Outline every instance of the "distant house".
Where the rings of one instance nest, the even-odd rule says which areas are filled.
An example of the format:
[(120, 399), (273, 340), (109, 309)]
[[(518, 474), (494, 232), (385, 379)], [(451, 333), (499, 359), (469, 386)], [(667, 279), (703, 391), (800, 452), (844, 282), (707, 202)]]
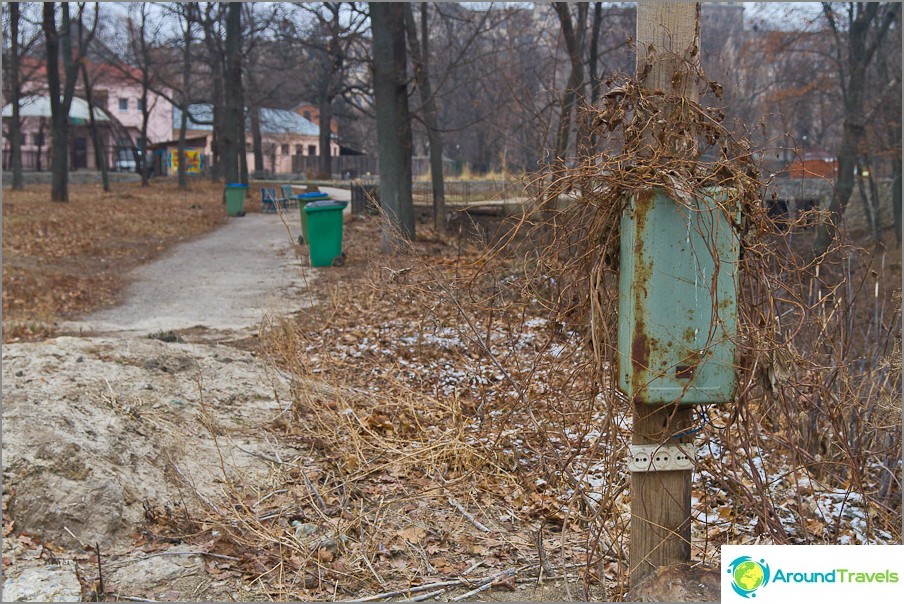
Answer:
[[(50, 169), (50, 143), (51, 133), (50, 120), (51, 116), (50, 97), (46, 95), (31, 95), (20, 99), (21, 146), (24, 169), (40, 171)], [(73, 97), (69, 113), (70, 135), (70, 169), (92, 169), (96, 167), (94, 149), (88, 126), (90, 119), (88, 104), (84, 99)], [(109, 147), (115, 139), (115, 131), (111, 118), (104, 110), (94, 107), (94, 115), (104, 146)], [(4, 169), (9, 169), (10, 156), (7, 129), (4, 127)], [(13, 104), (8, 104), (1, 109), (4, 126), (13, 117)]]
[[(297, 113), (309, 121), (319, 126), (320, 122), (320, 110), (317, 105), (307, 102), (302, 102), (293, 109)], [(339, 127), (338, 122), (335, 117), (332, 117), (330, 121), (330, 130), (334, 136), (338, 136), (339, 132)]]
[(788, 170), (790, 178), (808, 178), (835, 179), (838, 171), (838, 161), (833, 155), (823, 152), (814, 152), (806, 152), (802, 157), (793, 160), (789, 166)]
[[(292, 111), (262, 107), (260, 111), (260, 122), (264, 170), (271, 173), (293, 173), (293, 157), (319, 156), (319, 126)], [(189, 107), (189, 118), (186, 130), (186, 137), (192, 140), (191, 148), (203, 150), (203, 154), (209, 156), (212, 152), (213, 113), (211, 104), (194, 104)], [(163, 144), (165, 148), (165, 158), (171, 157), (176, 150), (181, 120), (181, 111), (175, 106), (173, 111), (171, 139)], [(246, 135), (247, 163), (250, 172), (254, 170), (254, 155), (250, 119), (245, 128)], [(330, 154), (338, 157), (340, 148), (337, 142), (332, 141), (330, 147)]]
[[(92, 99), (95, 109), (95, 121), (99, 123), (101, 142), (107, 157), (108, 167), (135, 170), (137, 156), (145, 146), (141, 136), (142, 120), (142, 98), (139, 71), (126, 66), (88, 62), (87, 68), (92, 85)], [(33, 75), (24, 87), (20, 106), (23, 159), (25, 169), (40, 170), (49, 169), (50, 127), (50, 103), (47, 94), (46, 67), (43, 61), (35, 58), (26, 58)], [(70, 113), (70, 169), (97, 169), (93, 143), (87, 126), (88, 111), (82, 83), (79, 78)], [(172, 104), (162, 96), (152, 91), (148, 91), (147, 100), (149, 111), (147, 132), (148, 144), (166, 140), (170, 134)], [(3, 110), (4, 125), (12, 118), (12, 107), (8, 104)], [(4, 127), (4, 149), (8, 149), (7, 128)]]

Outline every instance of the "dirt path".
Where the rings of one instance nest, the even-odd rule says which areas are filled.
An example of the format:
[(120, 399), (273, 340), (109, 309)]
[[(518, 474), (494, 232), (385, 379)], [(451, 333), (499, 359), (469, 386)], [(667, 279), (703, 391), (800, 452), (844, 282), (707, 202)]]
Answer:
[[(240, 580), (210, 581), (203, 558), (173, 549), (172, 556), (147, 558), (133, 540), (148, 520), (149, 509), (168, 509), (216, 495), (227, 474), (264, 480), (272, 465), (267, 460), (282, 453), (288, 460), (298, 454), (268, 439), (266, 425), (287, 413), (289, 379), (255, 354), (222, 344), (254, 334), (265, 316), (287, 315), (308, 306), (312, 272), (294, 244), (299, 228), (296, 209), (283, 216), (256, 214), (230, 219), (223, 228), (175, 247), (164, 256), (133, 271), (120, 305), (62, 325), (65, 335), (47, 341), (4, 345), (2, 371), (4, 537), (3, 549), (4, 593), (30, 600), (77, 600), (90, 595), (88, 544), (99, 543), (109, 563), (125, 574), (106, 578), (112, 589), (123, 596), (171, 600), (259, 599), (242, 592)], [(145, 337), (160, 331), (177, 331), (177, 342)], [(221, 459), (217, 441), (229, 452)]]
[(299, 229), (296, 213), (290, 211), (282, 218), (273, 214), (252, 214), (232, 219), (223, 227), (203, 237), (177, 246), (163, 257), (134, 271), (120, 305), (93, 313), (81, 320), (63, 323), (62, 328), (73, 334), (139, 334), (201, 327), (220, 336), (224, 331), (237, 335), (256, 329), (265, 313), (286, 314), (297, 311), (307, 303), (302, 291), (310, 285), (311, 273), (306, 270), (293, 245)]

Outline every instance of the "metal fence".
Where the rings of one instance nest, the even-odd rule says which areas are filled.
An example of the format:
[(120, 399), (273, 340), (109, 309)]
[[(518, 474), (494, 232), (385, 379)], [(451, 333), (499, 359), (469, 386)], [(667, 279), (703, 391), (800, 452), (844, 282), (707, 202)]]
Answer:
[[(44, 172), (52, 170), (52, 154), (49, 146), (41, 151), (33, 150), (25, 150), (21, 151), (22, 161), (22, 169), (26, 172)], [(112, 147), (104, 149), (108, 168), (112, 171), (132, 172), (136, 171), (135, 159), (130, 148)], [(77, 152), (69, 151), (69, 169), (73, 171), (81, 169), (90, 170), (96, 170), (95, 159), (93, 150), (84, 150)], [(9, 172), (12, 168), (12, 154), (8, 148), (4, 148), (2, 156), (2, 169)]]
[[(340, 155), (331, 158), (331, 177), (338, 180), (347, 180), (377, 175), (379, 170), (377, 157), (362, 155), (357, 156), (349, 155)], [(292, 159), (292, 172), (298, 174), (306, 174), (312, 177), (317, 177), (320, 172), (320, 156), (308, 156), (294, 155)]]
[[(506, 199), (520, 197), (524, 197), (527, 193), (524, 186), (520, 181), (512, 180), (465, 180), (445, 179), (444, 184), (444, 192), (446, 201), (450, 203), (461, 202), (471, 202)], [(433, 198), (432, 189), (432, 182), (428, 180), (417, 180), (412, 183), (413, 189), (413, 198), (415, 203), (430, 204)]]

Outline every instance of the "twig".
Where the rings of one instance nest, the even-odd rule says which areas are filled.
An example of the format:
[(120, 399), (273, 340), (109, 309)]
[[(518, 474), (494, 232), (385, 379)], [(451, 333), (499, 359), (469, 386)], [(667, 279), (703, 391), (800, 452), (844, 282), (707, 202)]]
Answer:
[(127, 596), (116, 593), (108, 594), (116, 599), (134, 602), (162, 602), (158, 600), (141, 598)]
[(349, 600), (349, 602), (370, 602), (396, 596), (422, 592), (442, 587), (455, 587), (470, 584), (474, 582), (466, 579), (459, 579), (418, 586), (377, 594), (354, 600)]
[(66, 533), (67, 532), (73, 539), (75, 539), (84, 550), (89, 550), (90, 548), (83, 542), (66, 526), (62, 527)]
[(151, 558), (165, 556), (192, 556), (190, 555), (204, 556), (232, 561), (240, 561), (240, 558), (219, 554), (201, 551), (186, 551), (182, 552), (174, 551), (166, 551), (164, 552), (158, 552), (135, 558), (131, 558), (120, 560), (113, 562), (108, 562), (108, 566), (116, 566), (143, 561)]
[(105, 598), (105, 592), (102, 569), (102, 565), (100, 548), (98, 542), (95, 542), (95, 549), (97, 560), (98, 577), (95, 590), (98, 600), (101, 601)]
[(470, 591), (451, 599), (450, 601), (456, 602), (468, 599), (475, 595), (491, 588), (497, 583), (499, 579), (515, 575), (516, 571), (515, 569), (509, 569), (485, 579), (480, 586)]
[(301, 473), (308, 489), (313, 493), (322, 512), (325, 512), (327, 507), (324, 501), (316, 488), (306, 475), (303, 468), (299, 467)]
[(473, 564), (461, 574), (463, 575), (461, 576), (465, 576), (469, 574), (477, 568), (482, 565), (484, 561), (483, 560), (479, 560)]
[(265, 496), (260, 499), (254, 504), (250, 508), (253, 509), (271, 497), (275, 495), (284, 493), (288, 492), (288, 489), (281, 489), (274, 491)]
[(553, 573), (552, 569), (548, 560), (543, 541), (543, 523), (542, 523), (536, 533), (535, 541), (538, 553), (541, 563), (541, 569), (546, 572), (547, 577), (552, 575)]
[(490, 529), (481, 523), (471, 514), (457, 501), (451, 497), (448, 497), (449, 503), (454, 507), (477, 529), (483, 532), (491, 532), (491, 529)]
[(367, 555), (362, 556), (362, 557), (366, 565), (370, 571), (374, 576), (382, 588), (386, 589), (386, 584), (383, 578), (376, 572), (371, 563)]
[(420, 595), (413, 598), (407, 599), (402, 601), (416, 602), (425, 601), (443, 594), (451, 589), (451, 586), (446, 588), (442, 588), (435, 591)]

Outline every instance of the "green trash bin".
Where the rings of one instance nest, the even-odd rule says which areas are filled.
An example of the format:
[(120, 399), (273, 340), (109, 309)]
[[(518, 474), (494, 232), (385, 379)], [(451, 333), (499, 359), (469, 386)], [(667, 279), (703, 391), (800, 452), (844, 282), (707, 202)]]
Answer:
[(330, 200), (329, 195), (324, 193), (306, 193), (295, 196), (299, 204), (301, 228), (301, 234), (299, 237), (299, 243), (302, 244), (308, 243), (308, 217), (304, 210), (305, 206), (309, 203), (316, 201)]
[(309, 244), (309, 249), (312, 267), (332, 266), (336, 258), (341, 258), (342, 248), (343, 211), (347, 205), (347, 202), (328, 200), (322, 200), (309, 203), (305, 205), (303, 211), (307, 219), (307, 230), (305, 237)]
[(232, 217), (244, 215), (243, 209), (245, 196), (248, 185), (237, 183), (227, 183), (225, 192), (227, 215)]

